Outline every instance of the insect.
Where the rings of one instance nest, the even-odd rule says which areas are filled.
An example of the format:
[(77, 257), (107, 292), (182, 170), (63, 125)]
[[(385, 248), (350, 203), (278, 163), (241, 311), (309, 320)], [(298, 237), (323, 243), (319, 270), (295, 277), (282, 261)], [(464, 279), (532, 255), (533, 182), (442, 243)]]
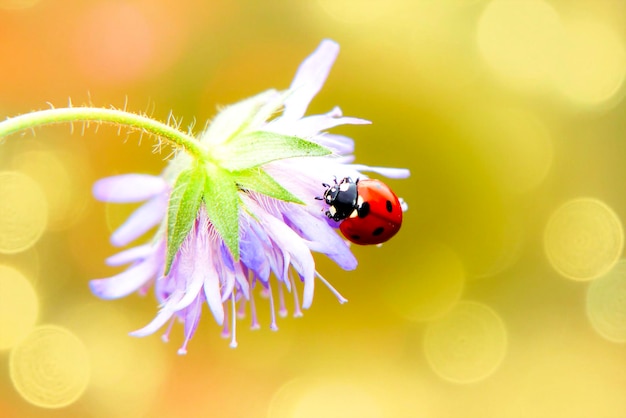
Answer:
[(329, 206), (325, 214), (330, 219), (340, 222), (339, 228), (345, 238), (354, 243), (363, 245), (378, 244), (385, 242), (395, 235), (401, 227), (403, 213), (402, 206), (399, 199), (388, 186), (379, 180), (367, 179), (353, 181), (350, 177), (346, 177), (338, 183), (336, 178), (333, 185), (322, 183), (326, 190), (323, 196), (316, 199), (325, 201)]

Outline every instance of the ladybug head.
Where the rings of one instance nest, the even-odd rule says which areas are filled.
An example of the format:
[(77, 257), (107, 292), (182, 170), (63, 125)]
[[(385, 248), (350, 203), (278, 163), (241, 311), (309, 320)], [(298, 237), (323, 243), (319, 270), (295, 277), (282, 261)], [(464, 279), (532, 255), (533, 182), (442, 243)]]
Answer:
[(336, 183), (335, 185), (331, 186), (327, 186), (327, 188), (324, 194), (323, 199), (328, 205), (332, 205), (335, 202), (340, 191)]

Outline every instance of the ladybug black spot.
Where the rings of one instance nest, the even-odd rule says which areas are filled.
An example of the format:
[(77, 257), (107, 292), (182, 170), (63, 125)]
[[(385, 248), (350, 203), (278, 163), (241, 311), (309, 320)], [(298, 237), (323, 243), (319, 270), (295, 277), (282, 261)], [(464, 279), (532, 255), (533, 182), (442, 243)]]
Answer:
[(351, 238), (358, 241), (359, 240), (362, 238), (358, 235), (351, 235)]
[(386, 202), (386, 210), (390, 213), (392, 213), (393, 207), (392, 201), (388, 200)]
[(370, 206), (369, 202), (364, 202), (360, 207), (357, 212), (359, 218), (364, 218), (369, 214), (370, 210)]
[(372, 233), (373, 236), (377, 236), (382, 234), (384, 230), (384, 228), (382, 227), (377, 227)]

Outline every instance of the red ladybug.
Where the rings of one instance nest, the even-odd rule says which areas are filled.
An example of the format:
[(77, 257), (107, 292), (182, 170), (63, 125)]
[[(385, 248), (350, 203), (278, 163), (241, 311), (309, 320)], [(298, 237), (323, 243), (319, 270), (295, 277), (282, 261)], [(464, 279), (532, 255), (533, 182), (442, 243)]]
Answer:
[(395, 235), (400, 228), (403, 215), (402, 206), (398, 198), (387, 185), (376, 179), (366, 179), (353, 181), (349, 176), (339, 182), (335, 181), (333, 185), (323, 184), (326, 189), (324, 196), (318, 199), (323, 200), (330, 206), (326, 213), (329, 219), (340, 222), (339, 228), (345, 238), (354, 243), (363, 245), (378, 244), (385, 242)]

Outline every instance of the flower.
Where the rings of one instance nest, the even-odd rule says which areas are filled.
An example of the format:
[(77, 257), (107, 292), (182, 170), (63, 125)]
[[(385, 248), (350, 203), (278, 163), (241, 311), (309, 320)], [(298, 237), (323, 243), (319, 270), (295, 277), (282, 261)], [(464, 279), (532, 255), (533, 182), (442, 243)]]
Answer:
[[(108, 278), (92, 280), (90, 286), (95, 295), (107, 299), (121, 298), (137, 291), (144, 293), (153, 286), (161, 307), (155, 318), (145, 327), (131, 333), (135, 336), (147, 336), (169, 323), (164, 336), (165, 341), (176, 318), (183, 323), (185, 339), (178, 354), (184, 354), (200, 320), (202, 306), (206, 303), (217, 323), (223, 326), (223, 336), (231, 336), (231, 346), (236, 347), (236, 324), (250, 304), (252, 328), (259, 328), (256, 313), (255, 290), (268, 297), (271, 315), (270, 329), (277, 330), (275, 292), (279, 295), (278, 314), (285, 316), (284, 288), (293, 295), (294, 317), (312, 304), (316, 279), (324, 283), (342, 304), (346, 299), (328, 283), (316, 269), (312, 251), (323, 253), (347, 271), (356, 268), (357, 262), (347, 243), (337, 232), (337, 223), (327, 218), (323, 201), (314, 199), (324, 192), (323, 183), (338, 177), (366, 178), (362, 171), (374, 172), (390, 177), (408, 177), (408, 170), (365, 166), (352, 163), (353, 140), (345, 136), (327, 133), (328, 129), (345, 124), (368, 124), (366, 120), (344, 116), (338, 107), (323, 115), (304, 116), (309, 103), (321, 88), (339, 51), (338, 44), (326, 39), (300, 66), (289, 89), (285, 91), (271, 90), (223, 109), (197, 140), (206, 153), (202, 158), (184, 153), (177, 154), (160, 176), (129, 174), (102, 179), (94, 185), (94, 195), (101, 201), (120, 203), (145, 201), (111, 237), (112, 245), (125, 246), (155, 227), (159, 227), (151, 243), (128, 249), (107, 259), (108, 264), (114, 266), (129, 264), (127, 270)], [(303, 287), (301, 301), (297, 287)]]

